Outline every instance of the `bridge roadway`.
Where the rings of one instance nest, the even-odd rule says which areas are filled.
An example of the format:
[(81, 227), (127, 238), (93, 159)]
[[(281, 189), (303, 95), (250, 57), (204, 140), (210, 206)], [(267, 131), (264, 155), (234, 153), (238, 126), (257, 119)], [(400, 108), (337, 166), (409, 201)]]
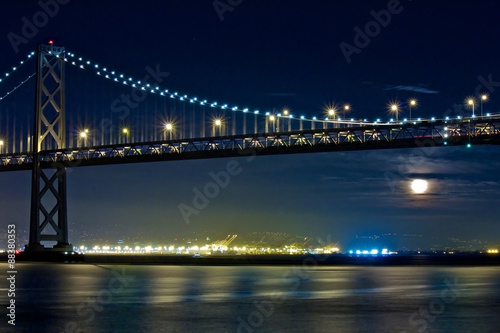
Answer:
[[(405, 148), (415, 148), (433, 146), (439, 146), (491, 144), (500, 144), (500, 116), (477, 119), (429, 120), (400, 124), (372, 124), (330, 128), (313, 129), (272, 133), (246, 134), (201, 138), (190, 138), (148, 142), (118, 144), (87, 147), (78, 147), (40, 151), (39, 156), (42, 168), (53, 168), (59, 166), (71, 167), (146, 162), (245, 156), (254, 155), (268, 155), (342, 151)], [(33, 169), (33, 155), (30, 151), (24, 153), (4, 154), (0, 155), (0, 172)]]

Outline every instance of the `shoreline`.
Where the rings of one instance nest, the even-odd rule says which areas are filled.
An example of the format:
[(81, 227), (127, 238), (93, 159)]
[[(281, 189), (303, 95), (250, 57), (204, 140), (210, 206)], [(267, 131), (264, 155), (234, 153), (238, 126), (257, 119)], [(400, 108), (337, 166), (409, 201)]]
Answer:
[[(342, 254), (320, 255), (215, 255), (196, 257), (186, 255), (142, 254), (67, 254), (54, 252), (50, 253), (21, 253), (16, 256), (16, 261), (23, 262), (83, 263), (96, 264), (120, 264), (143, 265), (204, 265), (208, 266), (215, 265), (243, 266), (250, 265), (300, 265), (305, 267), (324, 266), (433, 266), (500, 266), (500, 255), (482, 254), (421, 254), (378, 256), (357, 256)], [(0, 255), (0, 260), (7, 262), (7, 256)]]

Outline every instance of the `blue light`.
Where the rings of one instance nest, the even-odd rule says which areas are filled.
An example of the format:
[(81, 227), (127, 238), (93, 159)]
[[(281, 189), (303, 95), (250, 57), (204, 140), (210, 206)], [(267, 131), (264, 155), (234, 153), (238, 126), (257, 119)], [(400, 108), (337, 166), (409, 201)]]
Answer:
[(266, 112), (265, 115), (268, 116), (270, 115), (270, 112)]
[(98, 68), (99, 67), (98, 64), (94, 64), (96, 65), (93, 67)]
[(300, 117), (300, 119), (304, 119), (305, 118), (302, 114)]
[(90, 65), (92, 63), (89, 61), (87, 61), (87, 65)]
[(421, 118), (417, 118), (417, 121), (421, 121)]
[(112, 71), (111, 74), (114, 75), (115, 75), (115, 71)]
[(467, 148), (471, 148), (471, 144), (469, 142), (467, 145)]
[(457, 119), (461, 119), (461, 116), (457, 116)]
[(489, 113), (487, 113), (486, 116), (489, 117), (492, 115)]
[(449, 116), (447, 116), (446, 115), (445, 120), (449, 120)]
[(259, 111), (257, 110), (253, 112), (255, 113), (253, 114), (259, 114)]
[(390, 122), (393, 122), (393, 119), (391, 117)]
[(444, 143), (444, 145), (447, 145), (448, 144), (446, 140)]
[(378, 119), (377, 117), (376, 122), (380, 122), (381, 121), (379, 117)]
[(315, 116), (311, 118), (314, 120), (318, 120), (317, 119)]
[(434, 121), (435, 121), (435, 117), (432, 117), (431, 120)]

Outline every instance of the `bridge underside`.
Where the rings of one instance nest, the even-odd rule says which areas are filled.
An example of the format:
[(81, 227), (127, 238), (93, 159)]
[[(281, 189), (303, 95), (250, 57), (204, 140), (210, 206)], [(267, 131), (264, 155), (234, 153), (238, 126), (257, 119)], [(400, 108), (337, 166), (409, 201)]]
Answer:
[[(477, 122), (459, 121), (439, 121), (402, 125), (386, 125), (308, 130), (289, 132), (241, 135), (136, 143), (131, 143), (90, 147), (71, 148), (43, 151), (39, 153), (40, 167), (45, 168), (74, 167), (130, 163), (233, 157), (253, 155), (271, 155), (364, 150), (432, 147), (466, 145), (500, 144), (500, 119)], [(34, 159), (31, 153), (21, 153), (19, 154), (0, 155), (0, 171), (30, 170)]]

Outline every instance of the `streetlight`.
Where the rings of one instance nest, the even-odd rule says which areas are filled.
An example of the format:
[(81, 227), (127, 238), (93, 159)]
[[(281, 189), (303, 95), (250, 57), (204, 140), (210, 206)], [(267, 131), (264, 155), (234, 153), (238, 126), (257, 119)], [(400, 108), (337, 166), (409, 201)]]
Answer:
[(415, 99), (411, 99), (409, 102), (409, 112), (410, 112), (409, 117), (410, 123), (411, 121), (411, 117), (412, 119), (411, 114), (412, 108), (417, 106), (417, 100)]
[(343, 117), (345, 120), (345, 113), (350, 111), (350, 105), (346, 104), (345, 106), (344, 104), (343, 113)]
[(126, 137), (126, 141), (124, 143), (128, 142), (130, 132), (129, 134), (129, 132), (128, 128), (124, 128), (123, 127), (122, 132), (125, 136)]
[[(335, 120), (335, 116), (336, 110), (333, 108), (329, 108), (327, 111), (327, 120), (331, 120), (330, 119), (334, 121)], [(328, 122), (324, 122), (323, 127), (324, 128), (328, 128)], [(335, 127), (335, 123), (334, 122), (333, 127)]]
[(166, 131), (169, 133), (169, 140), (173, 139), (172, 138), (173, 124), (171, 123), (167, 123), (165, 126)]
[(80, 134), (79, 135), (82, 140), (83, 144), (83, 146), (86, 146), (86, 142), (88, 130), (86, 128), (84, 131), (80, 132)]
[(486, 102), (488, 100), (488, 96), (487, 94), (483, 94), (482, 96), (481, 94), (481, 118), (483, 115), (483, 102)]
[(214, 121), (213, 132), (213, 136), (217, 135), (216, 134), (216, 129), (218, 126), (219, 130), (219, 135), (222, 135), (221, 131), (222, 125), (222, 120), (220, 119), (215, 119)]
[(470, 98), (469, 98), (467, 102), (469, 106), (470, 105), (472, 108), (472, 117), (476, 116), (475, 115), (475, 110), (474, 112), (475, 107), (475, 103), (474, 99)]
[(287, 116), (289, 116), (289, 111), (288, 109), (284, 109), (283, 111), (283, 115), (288, 118), (288, 131), (291, 131), (291, 119)]
[(396, 122), (398, 122), (398, 116), (399, 110), (397, 109), (399, 109), (397, 104), (391, 104), (390, 106), (390, 110), (396, 114)]
[(272, 122), (271, 127), (272, 125), (272, 130), (274, 133), (274, 126), (275, 116), (271, 114), (272, 115), (267, 114), (265, 125), (265, 131), (267, 134), (269, 127), (269, 121)]
[(3, 149), (4, 143), (4, 141), (2, 140), (0, 140), (0, 152), (1, 154)]

